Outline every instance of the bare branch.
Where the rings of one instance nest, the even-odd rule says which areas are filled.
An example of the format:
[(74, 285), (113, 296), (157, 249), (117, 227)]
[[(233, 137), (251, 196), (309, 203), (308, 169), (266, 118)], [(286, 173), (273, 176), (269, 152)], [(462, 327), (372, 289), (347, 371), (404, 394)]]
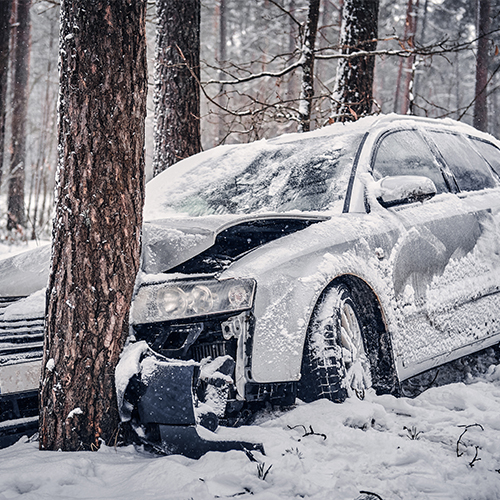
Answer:
[(204, 82), (200, 82), (204, 85), (218, 84), (219, 85), (231, 85), (244, 83), (258, 79), (266, 77), (279, 78), (291, 72), (298, 68), (302, 67), (303, 59), (301, 58), (296, 62), (280, 71), (265, 71), (258, 73), (253, 74), (247, 77), (240, 78), (236, 78), (233, 80), (211, 80)]
[[(362, 57), (379, 56), (394, 56), (406, 58), (412, 57), (417, 55), (427, 57), (438, 55), (443, 56), (452, 52), (457, 52), (466, 50), (470, 50), (477, 39), (472, 40), (467, 42), (450, 44), (447, 39), (441, 41), (436, 43), (424, 46), (405, 46), (405, 41), (393, 38), (379, 40), (381, 41), (396, 40), (400, 45), (401, 49), (381, 49), (372, 51), (360, 50), (350, 53), (343, 53), (332, 47), (322, 48), (314, 51), (314, 56), (316, 61), (342, 59), (350, 59)], [(279, 78), (303, 66), (305, 60), (303, 55), (299, 60), (279, 71), (264, 71), (239, 78), (235, 77), (229, 80), (212, 79), (201, 83), (204, 85), (236, 85), (267, 77), (274, 78)], [(335, 50), (335, 52), (329, 53), (323, 53), (329, 50)], [(492, 31), (497, 33), (500, 29)]]
[(302, 27), (302, 24), (295, 18), (291, 12), (287, 10), (275, 0), (268, 0), (269, 2), (270, 3), (274, 5), (285, 14), (300, 28)]

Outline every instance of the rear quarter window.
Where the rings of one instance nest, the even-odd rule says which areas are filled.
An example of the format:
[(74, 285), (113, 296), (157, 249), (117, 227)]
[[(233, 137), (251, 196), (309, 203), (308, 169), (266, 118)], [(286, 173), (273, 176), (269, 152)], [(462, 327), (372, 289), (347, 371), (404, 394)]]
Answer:
[(479, 139), (471, 138), (472, 142), (474, 146), (485, 159), (489, 164), (497, 176), (498, 181), (500, 178), (500, 150), (496, 146), (491, 143)]
[(456, 179), (458, 186), (461, 191), (475, 191), (495, 187), (496, 183), (489, 165), (474, 149), (470, 140), (464, 136), (446, 132), (438, 131), (428, 131), (429, 134), (435, 143), (444, 160)]

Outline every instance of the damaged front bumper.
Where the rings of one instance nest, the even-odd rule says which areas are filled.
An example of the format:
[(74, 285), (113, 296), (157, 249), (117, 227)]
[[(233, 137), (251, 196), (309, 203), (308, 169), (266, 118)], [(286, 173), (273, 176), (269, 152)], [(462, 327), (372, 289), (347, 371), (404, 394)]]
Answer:
[[(198, 458), (210, 451), (240, 450), (245, 451), (256, 450), (264, 453), (262, 444), (242, 441), (233, 441), (221, 440), (215, 432), (218, 424), (217, 409), (198, 401), (196, 395), (196, 389), (200, 383), (201, 366), (198, 362), (169, 359), (159, 355), (150, 349), (145, 342), (141, 341), (127, 347), (116, 370), (117, 392), (122, 421), (130, 423), (140, 441), (151, 446), (156, 450), (168, 454), (181, 454), (191, 458)], [(224, 392), (224, 383), (218, 387)], [(220, 360), (223, 366), (225, 360)]]

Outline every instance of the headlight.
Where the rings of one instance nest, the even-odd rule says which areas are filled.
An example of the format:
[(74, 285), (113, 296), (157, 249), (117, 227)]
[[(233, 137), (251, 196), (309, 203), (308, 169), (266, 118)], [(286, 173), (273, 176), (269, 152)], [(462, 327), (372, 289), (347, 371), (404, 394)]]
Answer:
[(246, 310), (252, 307), (255, 285), (255, 281), (250, 279), (241, 280), (230, 279), (221, 281), (213, 280), (194, 282), (183, 281), (168, 283), (143, 285), (139, 290), (132, 305), (131, 316), (131, 324), (143, 324), (229, 312)]

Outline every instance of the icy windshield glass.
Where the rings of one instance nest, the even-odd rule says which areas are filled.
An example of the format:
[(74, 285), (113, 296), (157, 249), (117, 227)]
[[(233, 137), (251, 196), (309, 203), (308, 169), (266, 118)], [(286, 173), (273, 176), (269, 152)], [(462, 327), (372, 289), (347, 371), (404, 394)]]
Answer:
[(148, 183), (146, 199), (145, 218), (149, 220), (173, 216), (188, 216), (193, 217), (217, 214), (246, 214), (258, 212), (311, 211), (321, 211), (329, 209), (339, 200), (343, 200), (354, 156), (361, 140), (362, 133), (353, 131), (341, 134), (325, 134), (304, 138), (296, 134), (272, 140), (234, 146), (221, 146), (182, 161), (167, 170)]

